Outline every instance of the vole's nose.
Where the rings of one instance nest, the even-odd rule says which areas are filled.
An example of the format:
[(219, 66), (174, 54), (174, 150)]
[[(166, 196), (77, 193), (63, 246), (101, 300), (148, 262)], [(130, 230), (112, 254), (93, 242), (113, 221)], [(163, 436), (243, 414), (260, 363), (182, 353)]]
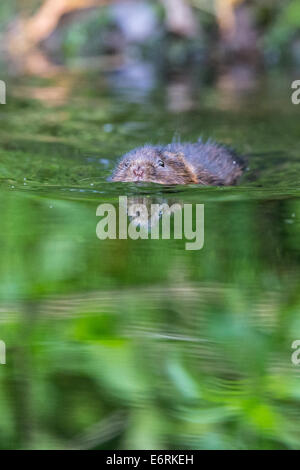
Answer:
[(144, 172), (143, 168), (140, 167), (140, 166), (136, 166), (138, 167), (133, 168), (133, 173), (135, 176), (140, 178), (143, 177)]

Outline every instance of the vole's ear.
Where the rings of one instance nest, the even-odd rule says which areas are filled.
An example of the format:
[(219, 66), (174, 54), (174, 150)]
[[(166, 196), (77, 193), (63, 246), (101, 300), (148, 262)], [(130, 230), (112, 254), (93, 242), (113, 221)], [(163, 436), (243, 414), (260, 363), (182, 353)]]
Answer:
[(174, 161), (175, 160), (184, 161), (184, 154), (180, 152), (174, 152), (167, 151), (163, 152), (163, 154), (166, 158)]

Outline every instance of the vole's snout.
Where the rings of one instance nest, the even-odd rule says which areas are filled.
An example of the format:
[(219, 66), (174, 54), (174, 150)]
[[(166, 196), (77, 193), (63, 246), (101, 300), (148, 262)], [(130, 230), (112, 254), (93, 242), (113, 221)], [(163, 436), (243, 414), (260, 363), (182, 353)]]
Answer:
[(142, 178), (144, 175), (144, 169), (139, 165), (132, 167), (132, 171), (135, 177), (140, 178)]

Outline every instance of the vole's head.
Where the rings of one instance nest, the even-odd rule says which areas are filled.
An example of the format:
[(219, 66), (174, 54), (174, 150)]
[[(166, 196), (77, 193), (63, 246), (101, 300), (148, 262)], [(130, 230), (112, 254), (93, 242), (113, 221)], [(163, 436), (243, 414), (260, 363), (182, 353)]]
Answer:
[(123, 156), (112, 176), (112, 181), (133, 182), (150, 182), (164, 184), (184, 184), (192, 182), (190, 173), (185, 163), (183, 155), (179, 153), (173, 153), (166, 150), (161, 147), (144, 146), (136, 149)]

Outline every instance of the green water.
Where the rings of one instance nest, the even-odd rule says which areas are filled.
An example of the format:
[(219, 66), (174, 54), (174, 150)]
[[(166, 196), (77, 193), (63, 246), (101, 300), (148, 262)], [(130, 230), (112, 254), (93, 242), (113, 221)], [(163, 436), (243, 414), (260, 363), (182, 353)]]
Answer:
[[(163, 85), (142, 96), (110, 88), (105, 78), (75, 74), (45, 80), (24, 78), (12, 81), (7, 105), (0, 107), (0, 322), (0, 339), (6, 342), (6, 365), (0, 365), (0, 448), (183, 449), (241, 449), (300, 448), (300, 367), (291, 363), (292, 342), (300, 338), (300, 263), (299, 136), (300, 108), (290, 103), (290, 77), (270, 77), (261, 81), (258, 87), (246, 93), (225, 90), (214, 85), (194, 90), (192, 110), (177, 112), (171, 107), (167, 87)], [(233, 146), (248, 157), (248, 168), (239, 186), (232, 188), (164, 187), (156, 185), (115, 184), (106, 181), (118, 156), (139, 144), (170, 142), (176, 133), (184, 141), (210, 137)], [(205, 204), (205, 241), (202, 251), (186, 251), (184, 240), (99, 240), (96, 236), (96, 209), (101, 202), (117, 205), (119, 196), (130, 196), (131, 200), (139, 200)]]

